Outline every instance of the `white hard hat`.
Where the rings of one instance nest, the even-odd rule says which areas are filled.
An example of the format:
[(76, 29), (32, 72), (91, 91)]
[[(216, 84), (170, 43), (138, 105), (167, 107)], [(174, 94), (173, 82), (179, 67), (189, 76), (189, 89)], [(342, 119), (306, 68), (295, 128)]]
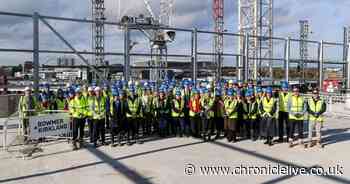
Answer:
[(207, 89), (211, 89), (212, 87), (209, 83), (206, 87)]
[(31, 88), (29, 87), (25, 87), (24, 91), (31, 91)]
[(88, 87), (88, 92), (94, 91), (95, 90), (91, 87)]
[(139, 85), (139, 81), (136, 81), (135, 84), (137, 87)]
[(95, 87), (94, 91), (101, 91), (101, 88), (99, 87)]
[(233, 80), (229, 80), (228, 82), (229, 84), (233, 84), (234, 83)]
[(134, 83), (131, 81), (129, 81), (128, 84), (130, 86)]

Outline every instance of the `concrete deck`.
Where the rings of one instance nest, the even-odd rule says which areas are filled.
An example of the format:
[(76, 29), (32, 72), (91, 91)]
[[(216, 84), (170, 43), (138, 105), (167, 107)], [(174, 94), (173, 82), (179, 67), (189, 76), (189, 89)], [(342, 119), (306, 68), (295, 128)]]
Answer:
[[(316, 183), (320, 184), (339, 183), (350, 183), (350, 161), (349, 157), (350, 149), (350, 128), (349, 119), (331, 117), (327, 121), (324, 128), (325, 142), (325, 149), (312, 148), (307, 150), (301, 147), (289, 148), (287, 144), (279, 144), (269, 147), (258, 141), (254, 143), (248, 140), (235, 143), (228, 143), (224, 140), (209, 143), (191, 138), (180, 138), (156, 139), (148, 141), (141, 145), (126, 146), (113, 148), (107, 146), (96, 149), (90, 147), (77, 151), (71, 151), (71, 147), (66, 142), (56, 143), (49, 143), (43, 146), (44, 152), (34, 154), (32, 159), (24, 160), (14, 153), (0, 151), (0, 183), (37, 184), (62, 184), (73, 183), (94, 184), (99, 183), (103, 184), (114, 183), (158, 183), (162, 184), (195, 183), (238, 183), (242, 184), (257, 183)], [(318, 176), (310, 176), (266, 175), (204, 176), (200, 171), (199, 166), (229, 166), (234, 167), (242, 165), (247, 166), (269, 166), (276, 166), (307, 167), (320, 166), (326, 168), (338, 165), (343, 174)], [(189, 164), (195, 166), (194, 174), (190, 176), (185, 174), (185, 167)]]

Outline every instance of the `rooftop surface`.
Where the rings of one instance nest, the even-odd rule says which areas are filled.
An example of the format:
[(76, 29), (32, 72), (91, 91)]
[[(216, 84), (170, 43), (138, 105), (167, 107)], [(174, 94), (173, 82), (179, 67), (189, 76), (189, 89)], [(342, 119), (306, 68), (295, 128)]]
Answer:
[[(23, 160), (18, 153), (0, 151), (0, 183), (37, 184), (45, 184), (49, 183), (58, 184), (77, 183), (92, 184), (101, 183), (105, 184), (112, 183), (157, 183), (161, 184), (196, 183), (242, 183), (246, 184), (253, 183), (316, 183), (320, 184), (339, 183), (350, 183), (350, 161), (349, 157), (350, 133), (349, 119), (331, 114), (327, 119), (323, 130), (325, 147), (321, 149), (315, 147), (306, 150), (300, 146), (289, 148), (287, 144), (277, 144), (271, 147), (264, 145), (262, 141), (253, 142), (249, 140), (242, 141), (234, 144), (223, 140), (212, 142), (204, 142), (200, 140), (191, 138), (183, 138), (151, 139), (142, 144), (111, 148), (107, 146), (95, 149), (90, 146), (78, 151), (71, 151), (71, 146), (64, 141), (59, 143), (51, 142), (42, 145), (43, 152), (34, 154), (32, 158)], [(321, 167), (326, 171), (335, 170), (333, 175), (303, 175), (299, 174), (289, 175), (266, 173), (255, 173), (251, 170), (251, 175), (247, 175), (243, 167), (256, 167), (255, 172), (266, 170), (270, 168), (286, 169), (292, 172), (296, 168), (308, 170), (312, 168)], [(217, 173), (205, 174), (205, 166), (217, 166), (230, 167), (229, 175), (222, 172)], [(10, 129), (10, 137), (15, 135), (15, 129)], [(244, 172), (241, 176), (239, 172)]]

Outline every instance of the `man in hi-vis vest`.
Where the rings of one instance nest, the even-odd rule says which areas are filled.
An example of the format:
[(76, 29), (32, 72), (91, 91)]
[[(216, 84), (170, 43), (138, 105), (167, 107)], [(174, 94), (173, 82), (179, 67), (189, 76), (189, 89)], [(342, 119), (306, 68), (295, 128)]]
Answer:
[[(308, 138), (309, 144), (305, 144), (305, 148), (314, 146), (315, 144), (319, 147), (322, 148), (323, 146), (321, 142), (321, 129), (323, 125), (324, 119), (324, 115), (323, 115), (326, 111), (326, 104), (324, 100), (320, 98), (319, 91), (316, 89), (314, 89), (312, 98), (307, 101), (307, 111), (309, 115), (308, 118), (309, 122), (309, 133)], [(312, 141), (314, 131), (316, 131), (316, 142)]]
[(297, 144), (303, 144), (303, 134), (304, 128), (303, 126), (305, 118), (306, 108), (306, 104), (304, 98), (305, 97), (300, 96), (299, 89), (300, 88), (294, 87), (293, 89), (293, 93), (288, 102), (289, 122), (288, 120), (289, 129), (288, 142), (290, 143), (290, 147), (293, 147), (294, 135), (295, 129), (298, 129)]

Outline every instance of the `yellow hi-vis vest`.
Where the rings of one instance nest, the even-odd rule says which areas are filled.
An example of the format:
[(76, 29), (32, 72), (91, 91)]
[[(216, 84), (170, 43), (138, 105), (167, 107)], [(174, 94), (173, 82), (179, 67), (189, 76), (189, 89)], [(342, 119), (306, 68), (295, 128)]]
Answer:
[[(92, 118), (98, 120), (104, 119), (106, 116), (106, 97), (102, 95), (99, 97), (96, 96), (92, 98), (93, 102), (91, 104), (90, 109), (92, 113)], [(97, 99), (100, 98), (99, 100)]]
[[(248, 112), (247, 113), (247, 117), (252, 120), (258, 119), (257, 118), (258, 111), (259, 107), (258, 109), (258, 104), (255, 100), (254, 102), (250, 103), (247, 102), (245, 106), (246, 106)], [(252, 113), (252, 111), (257, 111), (254, 113)]]
[[(173, 102), (174, 106), (171, 112), (172, 117), (184, 117), (184, 111), (183, 113), (184, 105), (184, 100), (182, 99), (181, 98), (180, 103), (178, 100), (174, 99)], [(181, 112), (176, 112), (175, 109), (179, 110)]]
[[(21, 96), (19, 102), (19, 104), (18, 109), (21, 117), (25, 119), (25, 118), (29, 118), (29, 116), (33, 116), (37, 114), (37, 112), (39, 109), (39, 105), (35, 97), (33, 96), (30, 97), (31, 99), (27, 96)], [(33, 100), (32, 101), (31, 107), (27, 106), (30, 104), (26, 103), (30, 100)]]
[(284, 112), (288, 112), (288, 101), (291, 96), (292, 95), (288, 92), (285, 94), (284, 92), (280, 92), (279, 95), (279, 111)]
[(128, 118), (129, 117), (130, 119), (130, 117), (134, 118), (138, 117), (137, 112), (139, 108), (140, 104), (139, 102), (140, 102), (138, 98), (134, 98), (133, 100), (128, 99), (128, 106), (130, 113), (129, 112), (126, 114)]
[(262, 100), (262, 104), (261, 104), (263, 108), (263, 109), (267, 114), (268, 112), (270, 116), (271, 114), (271, 117), (275, 117), (275, 115), (270, 113), (273, 113), (272, 112), (273, 107), (275, 103), (275, 99), (271, 97), (268, 101), (267, 97), (264, 97)]
[(299, 97), (293, 95), (291, 98), (291, 109), (290, 109), (292, 113), (289, 114), (289, 119), (296, 120), (304, 120), (304, 115), (303, 115), (300, 117), (296, 117), (296, 116), (292, 114), (295, 113), (303, 113), (304, 105), (304, 98), (300, 96), (297, 96)]
[[(319, 100), (315, 103), (316, 102), (312, 99), (309, 99), (308, 101), (308, 105), (311, 111), (316, 113), (321, 111), (322, 106), (324, 102), (324, 101), (320, 99), (321, 100)], [(309, 121), (325, 122), (324, 121), (324, 117), (325, 116), (321, 115), (318, 117), (316, 117), (311, 114), (309, 114)]]
[(233, 100), (230, 99), (225, 101), (227, 103), (223, 103), (225, 104), (225, 107), (226, 113), (229, 119), (237, 119), (238, 117), (238, 113), (236, 108), (237, 104), (237, 100)]
[(57, 106), (57, 110), (64, 110), (66, 105), (66, 101), (67, 102), (65, 98), (61, 99), (57, 98), (56, 101)]
[(73, 118), (84, 118), (86, 113), (86, 109), (88, 108), (88, 104), (86, 102), (85, 98), (82, 96), (79, 97), (81, 98), (76, 97), (75, 96), (70, 105), (70, 112)]

